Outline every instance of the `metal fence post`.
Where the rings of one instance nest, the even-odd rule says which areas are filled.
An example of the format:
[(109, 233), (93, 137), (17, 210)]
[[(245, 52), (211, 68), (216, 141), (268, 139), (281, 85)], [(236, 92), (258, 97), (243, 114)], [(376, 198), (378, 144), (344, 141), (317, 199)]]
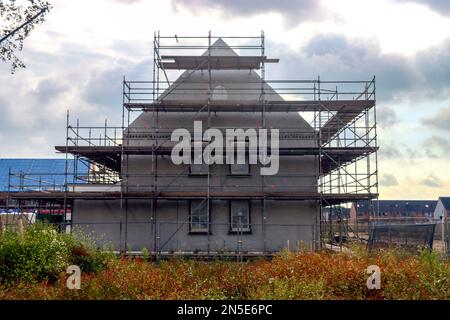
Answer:
[(156, 248), (156, 258), (158, 261), (160, 253), (160, 249), (161, 229), (161, 222), (158, 222), (156, 228), (156, 241), (157, 239)]
[(315, 251), (316, 249), (316, 228), (317, 226), (313, 224), (312, 227), (312, 233), (313, 237), (312, 250)]
[(122, 220), (120, 220), (119, 223), (119, 252), (123, 253), (121, 252), (123, 252), (122, 249)]

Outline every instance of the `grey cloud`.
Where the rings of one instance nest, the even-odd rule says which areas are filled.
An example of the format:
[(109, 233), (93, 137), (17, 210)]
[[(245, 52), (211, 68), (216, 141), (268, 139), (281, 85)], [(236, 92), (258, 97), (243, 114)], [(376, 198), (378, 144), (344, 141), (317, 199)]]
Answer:
[(135, 80), (150, 79), (152, 64), (151, 60), (145, 60), (135, 64), (125, 63), (120, 66), (116, 66), (108, 69), (104, 69), (92, 73), (83, 93), (83, 98), (89, 103), (105, 107), (110, 109), (113, 108), (118, 111), (120, 110), (122, 103), (122, 81), (124, 76), (129, 79)]
[(434, 188), (438, 188), (443, 186), (443, 184), (442, 180), (438, 177), (432, 174), (429, 174), (428, 176), (420, 181), (420, 184), (425, 186)]
[(440, 45), (419, 53), (415, 56), (407, 57), (397, 54), (383, 54), (379, 44), (376, 39), (349, 39), (337, 34), (325, 34), (314, 38), (302, 48), (298, 53), (271, 43), (270, 40), (268, 46), (272, 56), (281, 57), (280, 62), (274, 71), (270, 70), (266, 73), (271, 74), (272, 78), (315, 78), (321, 74), (323, 80), (337, 79), (346, 80), (352, 79), (369, 80), (376, 74), (377, 86), (377, 99), (379, 106), (388, 101), (402, 100), (406, 97), (410, 99), (438, 99), (450, 97), (450, 51), (450, 39)]
[(115, 107), (119, 110), (122, 94), (122, 80), (125, 71), (122, 68), (118, 67), (116, 68), (92, 73), (83, 93), (83, 97), (87, 102), (98, 105), (102, 105), (108, 107)]
[(401, 2), (405, 3), (407, 2), (421, 4), (428, 6), (430, 9), (435, 11), (443, 15), (447, 15), (450, 14), (450, 1), (446, 0), (396, 0), (397, 2)]
[[(432, 99), (439, 99), (448, 95), (450, 91), (450, 39), (448, 39), (440, 45), (431, 48), (418, 54), (415, 60), (415, 68), (418, 72), (419, 77), (414, 80), (420, 85), (420, 90), (428, 90), (428, 97)], [(433, 91), (429, 89), (433, 87)]]
[(410, 159), (414, 159), (420, 157), (421, 155), (421, 154), (420, 150), (416, 149), (412, 149), (410, 146), (406, 145), (404, 145), (403, 149), (406, 154), (406, 158)]
[(430, 127), (447, 131), (450, 131), (450, 107), (446, 107), (441, 109), (434, 115), (428, 118), (426, 118), (422, 119), (422, 123)]
[(36, 87), (32, 92), (34, 96), (38, 98), (41, 103), (46, 103), (50, 100), (55, 98), (66, 91), (70, 90), (70, 86), (64, 83), (62, 79), (45, 79), (40, 81)]
[(394, 175), (390, 174), (384, 174), (380, 180), (380, 184), (383, 186), (389, 187), (391, 186), (395, 186), (399, 184), (398, 181)]
[(393, 109), (389, 107), (379, 107), (377, 111), (377, 120), (380, 126), (384, 128), (389, 128), (396, 124), (398, 121), (397, 115), (394, 109)]
[(379, 158), (385, 160), (393, 160), (391, 159), (399, 160), (399, 159), (407, 161), (410, 163), (414, 163), (416, 159), (423, 156), (423, 150), (416, 148), (412, 148), (408, 145), (404, 143), (393, 144), (380, 142), (380, 148), (378, 154)]
[(443, 136), (445, 137), (433, 135), (425, 140), (422, 145), (427, 155), (432, 158), (438, 158), (449, 157), (450, 155), (450, 138), (446, 136)]
[(428, 158), (430, 158), (435, 159), (440, 157), (431, 149), (427, 147), (425, 149), (425, 153)]
[(172, 3), (176, 11), (180, 7), (188, 9), (195, 13), (202, 9), (206, 9), (209, 8), (222, 10), (225, 14), (239, 16), (248, 16), (271, 12), (276, 12), (282, 14), (290, 25), (297, 25), (305, 21), (320, 19), (331, 15), (327, 11), (322, 8), (319, 1), (313, 0), (280, 0), (276, 1), (270, 0), (262, 0), (258, 1), (248, 0), (173, 0)]
[[(49, 70), (61, 77), (61, 80), (67, 83), (72, 83), (79, 78), (87, 74), (92, 67), (94, 61), (97, 65), (98, 63), (112, 60), (111, 56), (109, 56), (100, 51), (95, 51), (91, 48), (89, 46), (71, 43), (64, 40), (55, 39), (60, 48), (57, 53), (50, 53), (30, 47), (22, 53), (24, 54), (23, 59), (27, 66), (27, 69), (19, 70), (20, 74), (32, 74), (45, 75), (49, 74)], [(76, 70), (77, 75), (74, 73), (68, 74), (69, 70)], [(52, 37), (53, 32), (49, 32), (47, 36)], [(77, 79), (71, 78), (76, 75)], [(58, 65), (58, 69), (54, 67)], [(1, 69), (0, 70), (0, 74), (2, 74)]]
[(381, 159), (395, 159), (402, 158), (403, 156), (398, 147), (399, 146), (395, 146), (387, 144), (382, 144), (384, 145), (381, 145), (379, 150), (378, 155), (380, 158)]
[(0, 121), (0, 128), (5, 128), (8, 124), (9, 113), (10, 107), (9, 103), (5, 98), (0, 96), (0, 108), (1, 112)]
[[(135, 61), (128, 59), (126, 54), (119, 48), (113, 48), (118, 56), (108, 56), (74, 44), (61, 46), (61, 50), (52, 54), (31, 48), (24, 53), (24, 59), (27, 63), (27, 69), (19, 70), (14, 76), (0, 68), (0, 82), (2, 86), (0, 97), (0, 156), (51, 157), (57, 156), (53, 146), (64, 144), (65, 134), (65, 109), (70, 109), (71, 123), (74, 124), (76, 118), (80, 118), (80, 124), (87, 126), (101, 124), (106, 117), (110, 125), (121, 125), (121, 85), (123, 75), (128, 75), (134, 79), (147, 79), (151, 78), (152, 63), (147, 60)], [(121, 56), (126, 58), (116, 58)]]

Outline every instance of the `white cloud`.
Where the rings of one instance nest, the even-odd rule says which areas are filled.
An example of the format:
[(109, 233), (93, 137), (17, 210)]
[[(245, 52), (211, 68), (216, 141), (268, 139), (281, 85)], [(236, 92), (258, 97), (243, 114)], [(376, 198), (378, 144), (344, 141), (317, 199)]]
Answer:
[(407, 55), (411, 55), (437, 44), (441, 42), (450, 36), (450, 17), (445, 17), (433, 11), (426, 6), (414, 3), (404, 2), (398, 2), (387, 0), (366, 1), (356, 0), (346, 0), (342, 1), (324, 0), (327, 6), (340, 15), (342, 19), (335, 32), (341, 32), (349, 36), (358, 37), (366, 37), (370, 38), (374, 37), (378, 39), (383, 53), (399, 53)]

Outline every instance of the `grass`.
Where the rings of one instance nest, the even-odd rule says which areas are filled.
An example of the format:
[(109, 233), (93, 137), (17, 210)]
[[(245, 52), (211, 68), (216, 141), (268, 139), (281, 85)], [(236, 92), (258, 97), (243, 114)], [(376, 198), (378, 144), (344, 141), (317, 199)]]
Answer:
[[(450, 299), (450, 264), (448, 259), (426, 249), (415, 255), (396, 249), (381, 250), (370, 254), (361, 247), (351, 247), (353, 254), (303, 251), (297, 253), (283, 252), (270, 261), (262, 260), (249, 262), (215, 261), (198, 261), (178, 259), (158, 262), (150, 262), (142, 258), (118, 258), (92, 247), (78, 237), (60, 240), (71, 250), (62, 250), (66, 264), (78, 263), (82, 266), (81, 290), (70, 290), (66, 288), (67, 275), (61, 267), (54, 277), (45, 277), (38, 279), (27, 274), (24, 278), (16, 277), (9, 281), (2, 281), (0, 288), (0, 299)], [(378, 265), (381, 269), (381, 290), (368, 290), (366, 286), (367, 275), (366, 270), (369, 265)], [(1, 236), (0, 249), (6, 237)], [(24, 244), (22, 239), (17, 242)]]

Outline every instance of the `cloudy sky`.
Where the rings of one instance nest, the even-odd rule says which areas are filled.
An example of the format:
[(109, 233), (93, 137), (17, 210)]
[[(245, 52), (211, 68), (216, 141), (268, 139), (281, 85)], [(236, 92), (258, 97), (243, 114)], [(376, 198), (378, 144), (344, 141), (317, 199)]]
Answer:
[(100, 125), (106, 117), (111, 125), (121, 125), (121, 80), (124, 75), (131, 79), (150, 79), (152, 70), (152, 40), (154, 31), (160, 30), (162, 35), (207, 35), (208, 30), (217, 35), (259, 35), (263, 29), (266, 36), (266, 54), (280, 59), (280, 64), (269, 67), (268, 78), (311, 79), (320, 75), (322, 79), (370, 79), (376, 74), (380, 150), (379, 155), (380, 191), (382, 199), (434, 199), (441, 195), (450, 195), (450, 0), (297, 0), (261, 1), (189, 0), (156, 1), (140, 0), (51, 0), (54, 7), (44, 25), (39, 26), (27, 40), (20, 56), (28, 67), (10, 75), (10, 65), (0, 63), (0, 157), (56, 157), (53, 146), (64, 144), (66, 110), (70, 108), (71, 118), (79, 118), (82, 125)]

